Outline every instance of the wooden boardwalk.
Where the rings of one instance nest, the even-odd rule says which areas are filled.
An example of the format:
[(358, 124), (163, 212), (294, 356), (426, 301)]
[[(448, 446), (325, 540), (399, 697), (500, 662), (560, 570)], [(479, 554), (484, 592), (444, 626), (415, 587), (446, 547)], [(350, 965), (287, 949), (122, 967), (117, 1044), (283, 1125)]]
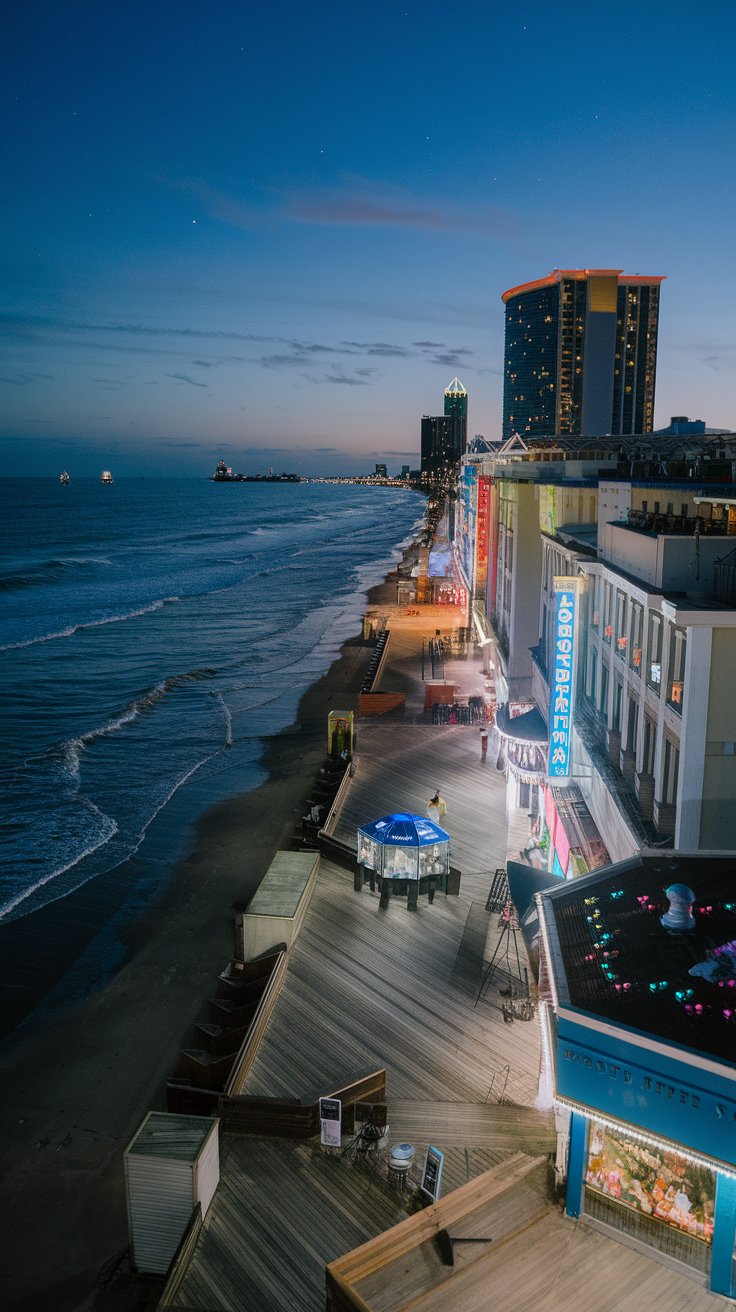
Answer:
[(731, 1300), (708, 1292), (702, 1284), (589, 1227), (564, 1218), (560, 1211), (550, 1210), (530, 1225), (522, 1225), (516, 1233), (505, 1237), (500, 1233), (484, 1257), (464, 1267), (452, 1280), (451, 1288), (441, 1286), (413, 1305), (420, 1312), (487, 1312), (492, 1308), (508, 1312), (635, 1312), (648, 1308), (664, 1309), (668, 1312), (726, 1312), (734, 1307)]
[[(504, 778), (495, 770), (493, 749), (481, 763), (478, 728), (422, 724), (416, 631), (404, 624), (394, 644), (381, 687), (407, 691), (407, 708), (378, 722), (358, 724), (358, 767), (337, 822), (336, 834), (352, 844), (357, 824), (396, 810), (425, 811), (427, 797), (439, 786), (448, 806), (447, 825), (453, 840), (453, 860), (463, 871), (460, 897), (421, 899), (415, 914), (398, 898), (384, 911), (366, 889), (356, 895), (349, 873), (323, 861), (307, 916), (290, 955), (288, 973), (246, 1085), (246, 1093), (306, 1098), (320, 1088), (339, 1085), (367, 1067), (385, 1066), (391, 1142), (409, 1140), (420, 1155), (430, 1140), (445, 1151), (445, 1194), (517, 1153), (546, 1154), (554, 1144), (553, 1123), (533, 1110), (540, 1052), (537, 1022), (504, 1024), (496, 979), (476, 1007), (477, 985), (498, 937), (497, 919), (483, 910), (494, 869), (518, 853), (519, 835), (508, 836)], [(405, 1215), (405, 1196), (390, 1191), (380, 1172), (322, 1151), (314, 1140), (305, 1144), (230, 1136), (223, 1143), (221, 1183), (172, 1306), (211, 1312), (323, 1312), (325, 1296), (325, 1264), (384, 1231)], [(498, 1224), (494, 1245), (482, 1262), (464, 1265), (450, 1298), (439, 1289), (422, 1308), (462, 1312), (498, 1307), (505, 1312), (569, 1312), (627, 1312), (652, 1303), (674, 1312), (712, 1312), (731, 1303), (706, 1293), (689, 1279), (552, 1211), (540, 1219), (546, 1200), (525, 1190)], [(466, 692), (480, 672), (465, 662)]]
[(269, 1096), (304, 1096), (321, 1087), (340, 1084), (365, 1067), (386, 1067), (388, 1097), (471, 1103), (485, 1101), (494, 1080), (510, 1064), (509, 1100), (532, 1103), (536, 1094), (539, 1034), (536, 1022), (505, 1025), (496, 990), (476, 1008), (474, 996), (453, 975), (467, 913), (465, 899), (438, 894), (432, 906), (422, 899), (417, 913), (407, 912), (404, 901), (396, 898), (385, 911), (367, 889), (356, 895), (350, 874), (327, 862), (323, 862), (308, 914), (292, 953), (285, 981), (247, 1083), (246, 1092)]

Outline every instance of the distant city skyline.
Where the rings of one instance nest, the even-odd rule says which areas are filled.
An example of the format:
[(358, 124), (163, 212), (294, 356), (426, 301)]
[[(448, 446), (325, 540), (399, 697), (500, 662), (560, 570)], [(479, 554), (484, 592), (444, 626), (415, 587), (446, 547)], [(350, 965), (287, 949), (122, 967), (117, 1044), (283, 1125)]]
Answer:
[[(0, 144), (5, 201), (1, 232), (0, 473), (38, 475), (165, 474), (209, 475), (219, 457), (247, 473), (273, 467), (307, 474), (419, 465), (419, 415), (434, 411), (448, 378), (459, 374), (469, 391), (468, 434), (501, 434), (504, 339), (503, 291), (555, 267), (617, 268), (663, 274), (654, 428), (680, 413), (703, 419), (712, 427), (735, 428), (732, 237), (734, 88), (730, 63), (736, 15), (726, 8), (714, 19), (681, 3), (650, 2), (637, 12), (635, 33), (622, 29), (618, 14), (572, 2), (555, 12), (539, 0), (511, 13), (477, 3), (396, 7), (383, 1), (360, 13), (328, 3), (313, 11), (293, 3), (248, 9), (227, 0), (212, 14), (184, 0), (173, 16), (163, 7), (132, 23), (128, 6), (81, 1), (73, 7), (15, 7), (7, 22), (2, 87), (4, 130)], [(427, 69), (446, 69), (427, 96)], [(569, 55), (570, 94), (564, 88), (564, 53)]]

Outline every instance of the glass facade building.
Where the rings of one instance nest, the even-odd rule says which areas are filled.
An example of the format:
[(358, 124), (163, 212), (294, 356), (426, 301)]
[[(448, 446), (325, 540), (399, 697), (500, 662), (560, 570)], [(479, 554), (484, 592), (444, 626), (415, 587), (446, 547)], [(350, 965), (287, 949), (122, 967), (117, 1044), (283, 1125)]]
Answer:
[(468, 393), (459, 379), (455, 377), (444, 391), (444, 415), (457, 419), (459, 428), (458, 439), (460, 443), (460, 455), (465, 453), (467, 446), (467, 419)]
[(458, 378), (454, 378), (444, 391), (444, 414), (440, 416), (423, 416), (421, 422), (421, 476), (424, 481), (444, 481), (458, 465), (467, 448), (467, 419), (468, 393)]
[(506, 291), (502, 298), (506, 307), (504, 373), (503, 439), (515, 433), (533, 437), (563, 434), (601, 436), (652, 432), (653, 426), (660, 277), (631, 276), (619, 270), (557, 270), (546, 277)]

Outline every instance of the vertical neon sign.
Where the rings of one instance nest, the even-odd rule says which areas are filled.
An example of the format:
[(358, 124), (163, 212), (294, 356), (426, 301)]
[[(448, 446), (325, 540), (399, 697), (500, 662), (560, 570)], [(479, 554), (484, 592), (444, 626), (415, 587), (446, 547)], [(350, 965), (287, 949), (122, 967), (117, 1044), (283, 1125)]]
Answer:
[(478, 476), (478, 499), (476, 529), (476, 561), (475, 592), (476, 596), (484, 599), (486, 593), (488, 569), (488, 535), (489, 527), (491, 479), (487, 476)]
[(548, 776), (553, 779), (569, 778), (571, 770), (571, 744), (574, 696), (575, 651), (575, 634), (577, 607), (577, 580), (573, 578), (554, 577), (555, 603), (555, 617), (552, 678), (550, 684)]

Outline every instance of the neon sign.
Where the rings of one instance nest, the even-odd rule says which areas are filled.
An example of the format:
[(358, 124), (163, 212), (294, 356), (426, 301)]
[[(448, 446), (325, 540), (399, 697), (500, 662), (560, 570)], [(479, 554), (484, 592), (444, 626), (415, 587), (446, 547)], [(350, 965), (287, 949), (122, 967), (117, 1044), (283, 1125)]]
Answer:
[(555, 780), (569, 777), (571, 764), (571, 742), (574, 689), (573, 685), (575, 646), (575, 629), (577, 605), (577, 579), (555, 578), (555, 618), (553, 664), (553, 674), (550, 686), (550, 694), (548, 775)]

